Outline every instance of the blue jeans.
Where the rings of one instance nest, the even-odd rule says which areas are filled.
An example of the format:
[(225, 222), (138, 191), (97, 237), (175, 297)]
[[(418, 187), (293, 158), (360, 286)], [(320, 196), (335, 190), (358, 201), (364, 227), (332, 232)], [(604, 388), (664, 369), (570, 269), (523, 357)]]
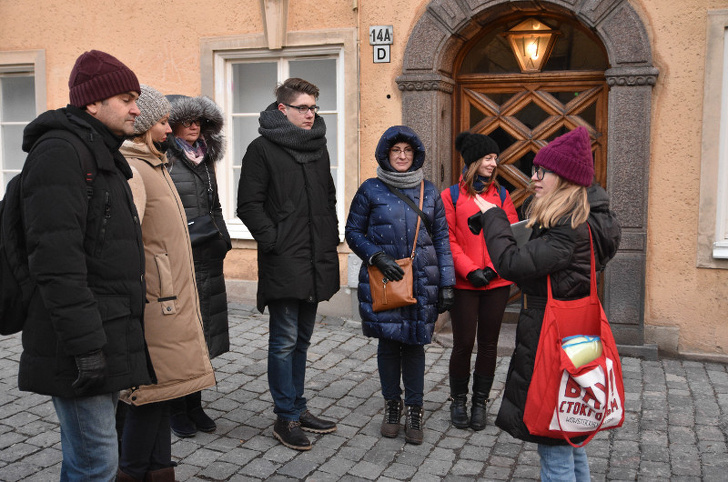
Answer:
[(61, 468), (60, 481), (115, 481), (118, 465), (118, 444), (115, 415), (119, 394), (115, 392), (96, 396), (73, 398), (51, 397), (60, 423), (63, 460)]
[(584, 448), (575, 448), (570, 445), (550, 445), (538, 444), (538, 452), (540, 456), (541, 468), (541, 480), (545, 482), (555, 481), (562, 482), (586, 482), (590, 481), (590, 472), (586, 452)]
[(269, 330), (268, 374), (269, 386), (274, 403), (274, 411), (280, 419), (297, 421), (306, 408), (306, 400), (303, 396), (307, 354), (316, 318), (317, 304), (295, 299), (284, 299), (269, 302), (268, 307), (270, 315)]
[(392, 340), (379, 338), (377, 357), (382, 392), (385, 400), (396, 400), (400, 399), (402, 392), (400, 385), (400, 377), (404, 383), (405, 393), (405, 405), (414, 405), (422, 407), (423, 403), (425, 360), (424, 346), (406, 344)]

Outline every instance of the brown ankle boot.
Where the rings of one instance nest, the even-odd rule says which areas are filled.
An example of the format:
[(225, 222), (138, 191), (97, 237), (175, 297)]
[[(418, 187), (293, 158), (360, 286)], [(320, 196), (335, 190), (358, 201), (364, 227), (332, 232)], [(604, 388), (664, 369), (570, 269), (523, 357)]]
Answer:
[(146, 473), (143, 482), (175, 482), (175, 476), (174, 467), (168, 467), (164, 468), (151, 471)]
[(407, 410), (405, 428), (405, 442), (418, 445), (423, 443), (423, 422), (424, 412), (421, 406), (407, 406)]
[(403, 407), (401, 399), (396, 399), (394, 400), (385, 400), (384, 416), (380, 431), (384, 437), (393, 438), (397, 437), (401, 426), (400, 421), (402, 414), (402, 409)]
[(142, 479), (137, 479), (127, 474), (120, 469), (118, 469), (116, 479), (117, 482), (142, 482)]

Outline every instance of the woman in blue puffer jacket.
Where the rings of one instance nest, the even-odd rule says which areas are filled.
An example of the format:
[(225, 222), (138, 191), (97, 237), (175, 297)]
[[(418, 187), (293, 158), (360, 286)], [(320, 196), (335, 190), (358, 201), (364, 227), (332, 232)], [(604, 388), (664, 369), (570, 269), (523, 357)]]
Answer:
[[(378, 366), (385, 408), (381, 432), (384, 437), (398, 436), (403, 408), (401, 397), (400, 378), (404, 384), (406, 408), (405, 441), (420, 445), (423, 440), (423, 402), (425, 359), (424, 346), (430, 343), (438, 315), (451, 308), (454, 297), (455, 274), (450, 249), (445, 211), (438, 191), (433, 184), (423, 179), (424, 147), (417, 135), (408, 126), (392, 126), (382, 135), (376, 149), (377, 177), (366, 180), (360, 187), (352, 202), (345, 230), (347, 243), (364, 262), (360, 270), (358, 295), (364, 335), (379, 338)], [(373, 312), (367, 265), (377, 266), (388, 280), (401, 280), (403, 272), (394, 260), (411, 256), (419, 214), (396, 194), (397, 190), (412, 201), (414, 206), (419, 206), (420, 185), (423, 181), (424, 187), (422, 210), (424, 217), (421, 223), (413, 262), (414, 294), (417, 304), (384, 311)]]

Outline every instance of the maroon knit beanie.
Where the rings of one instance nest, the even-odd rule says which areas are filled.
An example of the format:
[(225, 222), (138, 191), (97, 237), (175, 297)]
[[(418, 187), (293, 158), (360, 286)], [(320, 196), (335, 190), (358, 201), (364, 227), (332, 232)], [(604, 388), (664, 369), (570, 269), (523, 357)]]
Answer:
[(555, 173), (561, 177), (576, 184), (587, 187), (591, 185), (594, 175), (594, 165), (589, 134), (585, 127), (579, 127), (553, 140), (537, 153), (533, 161), (534, 166), (540, 166)]
[(71, 105), (82, 108), (91, 103), (109, 98), (119, 94), (133, 91), (140, 93), (140, 85), (136, 76), (132, 71), (116, 58), (104, 52), (96, 50), (85, 52), (77, 59), (69, 78), (70, 100)]

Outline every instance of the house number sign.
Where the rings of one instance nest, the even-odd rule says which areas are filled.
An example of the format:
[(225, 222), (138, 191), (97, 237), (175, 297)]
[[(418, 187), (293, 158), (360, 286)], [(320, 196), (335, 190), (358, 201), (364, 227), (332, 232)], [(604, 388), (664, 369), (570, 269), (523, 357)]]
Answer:
[(393, 28), (392, 24), (387, 26), (371, 26), (369, 29), (369, 41), (373, 48), (373, 63), (390, 63), (390, 46), (393, 42)]

